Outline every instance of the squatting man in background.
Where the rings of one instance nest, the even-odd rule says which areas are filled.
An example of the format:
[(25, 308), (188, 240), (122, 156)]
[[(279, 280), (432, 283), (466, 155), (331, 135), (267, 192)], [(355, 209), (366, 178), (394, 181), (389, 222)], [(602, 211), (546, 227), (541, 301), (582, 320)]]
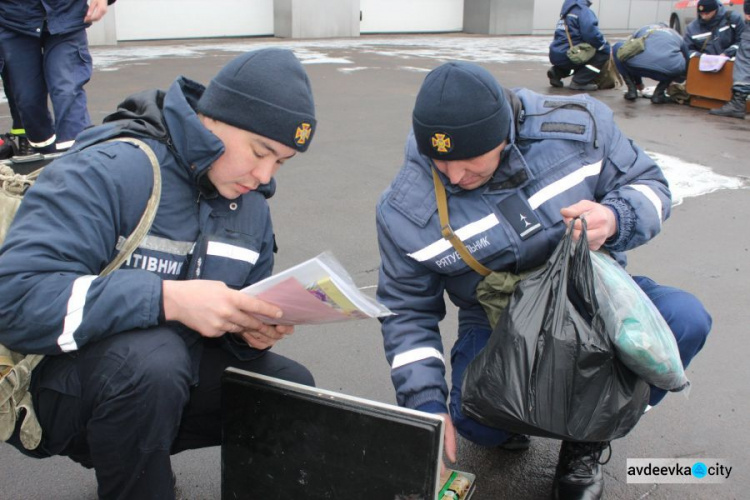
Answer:
[[(485, 426), (461, 414), (461, 384), (466, 367), (485, 345), (491, 333), (488, 319), (474, 292), (482, 277), (461, 259), (450, 259), (455, 250), (442, 236), (433, 183), (433, 168), (446, 189), (451, 226), (478, 262), (492, 270), (519, 273), (545, 264), (573, 218), (586, 215), (590, 249), (607, 248), (622, 263), (623, 252), (646, 243), (658, 233), (662, 223), (670, 214), (671, 200), (667, 182), (655, 162), (621, 133), (606, 105), (586, 95), (550, 98), (524, 89), (506, 90), (482, 67), (462, 61), (443, 64), (428, 74), (417, 96), (403, 167), (377, 204), (377, 227), (381, 258), (377, 299), (397, 314), (381, 319), (384, 344), (399, 405), (442, 415), (445, 420), (445, 449), (448, 460), (456, 458), (456, 432), (481, 446), (528, 449), (530, 438)], [(644, 276), (634, 279), (654, 303), (674, 332), (684, 366), (703, 348), (712, 320), (697, 298), (687, 292), (658, 284)], [(600, 459), (608, 443), (562, 442), (553, 488), (558, 498), (600, 498), (604, 487)], [(458, 308), (458, 340), (451, 348), (452, 382), (450, 393), (445, 379), (445, 358), (438, 324), (446, 314), (444, 292)], [(652, 387), (649, 403), (655, 406), (666, 392)], [(581, 235), (579, 221), (574, 236)]]
[[(223, 67), (207, 87), (181, 76), (165, 91), (149, 90), (128, 97), (102, 125), (83, 132), (72, 151), (48, 166), (25, 197), (0, 254), (0, 342), (16, 352), (47, 354), (33, 374), (31, 393), (43, 431), (41, 445), (28, 454), (40, 457), (63, 455), (95, 469), (100, 499), (170, 499), (176, 497), (169, 455), (185, 450), (221, 444), (220, 376), (228, 365), (309, 385), (314, 383), (310, 372), (300, 364), (266, 350), (293, 331), (293, 327), (264, 324), (254, 314), (280, 318), (284, 311), (236, 290), (271, 275), (276, 247), (267, 198), (275, 193), (274, 175), (283, 163), (309, 147), (316, 124), (311, 86), (302, 65), (289, 50), (266, 49), (242, 54)], [(120, 136), (141, 138), (157, 153), (164, 185), (154, 224), (134, 255), (123, 267), (102, 278), (97, 275), (117, 253), (116, 243), (131, 233), (143, 212), (153, 184), (152, 166), (143, 152), (129, 143), (103, 141)], [(139, 265), (144, 259), (166, 264), (146, 269)], [(15, 434), (10, 442), (23, 451)]]

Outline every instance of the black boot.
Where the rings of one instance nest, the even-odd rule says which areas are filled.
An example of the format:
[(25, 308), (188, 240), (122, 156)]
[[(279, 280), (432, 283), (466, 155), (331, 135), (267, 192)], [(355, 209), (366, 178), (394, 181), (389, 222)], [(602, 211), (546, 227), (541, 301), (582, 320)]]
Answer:
[(565, 85), (562, 80), (562, 76), (558, 74), (556, 67), (552, 66), (547, 72), (547, 74), (551, 87), (561, 88)]
[(609, 456), (606, 461), (601, 462), (601, 456), (604, 450), (609, 447), (609, 442), (582, 443), (564, 441), (561, 447), (553, 487), (553, 496), (555, 500), (597, 500), (602, 497), (604, 486), (604, 480), (602, 465), (609, 461)]
[(627, 87), (627, 91), (624, 95), (624, 99), (631, 101), (635, 100), (638, 96), (636, 83), (629, 76), (623, 75), (624, 81)]
[(668, 87), (671, 82), (667, 81), (663, 81), (658, 83), (651, 98), (651, 102), (654, 104), (661, 104), (674, 102), (666, 95), (666, 91)]
[(719, 116), (732, 117), (741, 119), (745, 119), (746, 111), (746, 102), (748, 95), (747, 93), (742, 93), (735, 91), (733, 91), (732, 99), (719, 108), (710, 110), (709, 113), (713, 115)]

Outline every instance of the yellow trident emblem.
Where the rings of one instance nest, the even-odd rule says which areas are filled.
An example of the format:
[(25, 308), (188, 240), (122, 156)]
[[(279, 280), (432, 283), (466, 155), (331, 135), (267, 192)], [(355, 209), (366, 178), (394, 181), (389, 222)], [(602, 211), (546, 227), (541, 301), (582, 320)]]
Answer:
[(295, 137), (295, 143), (301, 146), (305, 144), (310, 137), (312, 133), (312, 129), (310, 124), (306, 123), (302, 123), (297, 127)]
[(435, 133), (432, 138), (432, 147), (439, 153), (449, 153), (453, 147), (451, 138), (447, 134)]

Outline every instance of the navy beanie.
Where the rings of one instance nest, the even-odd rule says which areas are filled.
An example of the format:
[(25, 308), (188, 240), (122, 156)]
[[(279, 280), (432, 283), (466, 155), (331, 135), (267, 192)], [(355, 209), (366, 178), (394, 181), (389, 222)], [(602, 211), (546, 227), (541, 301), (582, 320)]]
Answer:
[(720, 5), (718, 0), (699, 0), (697, 7), (697, 11), (700, 13), (706, 12), (710, 12), (714, 11), (718, 9)]
[(464, 62), (448, 62), (431, 71), (424, 80), (417, 97), (413, 115), (413, 129), (420, 153), (429, 157), (442, 160), (459, 160), (479, 156), (495, 148), (508, 138), (512, 121), (512, 110), (505, 97), (505, 93), (495, 78), (485, 69), (475, 64)]
[(269, 48), (246, 53), (232, 60), (213, 78), (198, 102), (197, 111), (206, 116), (279, 142), (303, 153), (310, 145), (316, 124), (313, 97), (309, 80), (300, 62), (290, 50)]

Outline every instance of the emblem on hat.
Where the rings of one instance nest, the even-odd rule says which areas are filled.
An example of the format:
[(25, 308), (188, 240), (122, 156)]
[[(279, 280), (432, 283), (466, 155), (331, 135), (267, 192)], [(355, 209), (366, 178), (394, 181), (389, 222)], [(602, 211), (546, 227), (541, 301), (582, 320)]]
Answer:
[(705, 9), (706, 8), (702, 5), (699, 5), (698, 8), (699, 11), (704, 11)]
[(303, 122), (297, 127), (294, 141), (297, 145), (302, 146), (310, 139), (312, 132), (312, 128), (310, 124)]
[(436, 133), (432, 135), (431, 141), (432, 147), (439, 153), (443, 154), (450, 153), (453, 149), (453, 143), (452, 139), (448, 134), (442, 133)]

